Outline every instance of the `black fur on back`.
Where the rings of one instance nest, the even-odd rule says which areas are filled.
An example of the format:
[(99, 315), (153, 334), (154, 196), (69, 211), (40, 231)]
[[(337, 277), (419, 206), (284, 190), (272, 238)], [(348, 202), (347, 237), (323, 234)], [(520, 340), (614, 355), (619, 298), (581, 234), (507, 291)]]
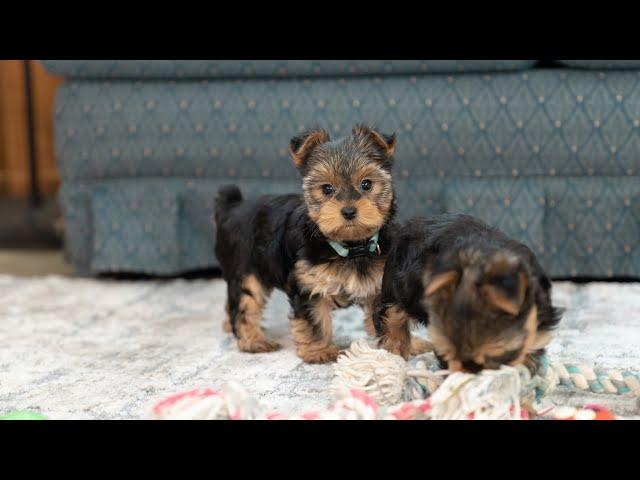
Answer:
[(457, 214), (446, 214), (427, 218), (422, 217), (409, 219), (397, 229), (385, 268), (381, 295), (378, 302), (380, 306), (399, 305), (416, 320), (425, 325), (429, 324), (429, 316), (422, 303), (424, 294), (423, 275), (427, 267), (435, 272), (445, 268), (448, 259), (457, 252), (470, 247), (488, 251), (502, 250), (510, 252), (518, 256), (535, 278), (534, 299), (538, 309), (538, 329), (543, 330), (550, 330), (556, 327), (562, 316), (562, 310), (553, 306), (551, 302), (551, 282), (535, 255), (527, 246), (510, 238), (498, 229), (492, 227), (469, 215)]

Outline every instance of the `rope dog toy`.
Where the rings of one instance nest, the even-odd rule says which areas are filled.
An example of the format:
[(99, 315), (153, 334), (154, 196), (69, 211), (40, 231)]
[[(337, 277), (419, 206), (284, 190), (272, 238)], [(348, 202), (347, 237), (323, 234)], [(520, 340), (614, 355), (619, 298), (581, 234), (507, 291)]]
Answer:
[[(311, 420), (334, 419), (418, 419), (429, 420), (452, 419), (529, 419), (529, 407), (540, 419), (611, 420), (616, 418), (606, 407), (593, 404), (578, 408), (564, 406), (545, 408), (539, 404), (539, 400), (560, 385), (603, 393), (625, 394), (639, 392), (636, 374), (608, 371), (606, 376), (584, 368), (563, 364), (551, 364), (544, 358), (539, 373), (532, 377), (525, 366), (504, 366), (497, 370), (485, 370), (477, 374), (437, 370), (437, 362), (432, 354), (421, 355), (407, 362), (399, 356), (369, 346), (365, 339), (353, 343), (350, 349), (342, 354), (334, 366), (334, 379), (330, 388), (333, 404), (326, 410), (305, 412), (291, 415), (265, 410), (239, 384), (231, 383), (218, 390), (208, 388), (192, 390), (174, 395), (156, 404), (151, 411), (151, 419), (302, 419)], [(609, 388), (605, 388), (607, 380), (612, 384)], [(599, 388), (596, 380), (604, 387)]]
[[(335, 377), (330, 390), (334, 398), (339, 397), (346, 389), (355, 388), (361, 389), (383, 404), (389, 405), (402, 401), (421, 399), (433, 394), (442, 383), (448, 371), (440, 370), (434, 355), (429, 353), (418, 356), (407, 362), (399, 356), (380, 349), (371, 348), (366, 340), (359, 340), (352, 343), (351, 347), (339, 357), (334, 367)], [(538, 402), (546, 395), (555, 390), (558, 386), (597, 393), (640, 395), (640, 376), (636, 373), (627, 371), (596, 369), (587, 366), (551, 362), (543, 355), (538, 373), (532, 377), (527, 368), (521, 365), (515, 367), (521, 379), (521, 399), (530, 404)]]

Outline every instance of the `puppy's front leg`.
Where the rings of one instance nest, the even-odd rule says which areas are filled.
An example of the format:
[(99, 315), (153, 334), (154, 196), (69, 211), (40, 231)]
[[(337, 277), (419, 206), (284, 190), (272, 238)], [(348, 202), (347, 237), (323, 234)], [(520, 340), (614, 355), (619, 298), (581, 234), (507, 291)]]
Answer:
[(411, 350), (411, 337), (409, 325), (409, 315), (400, 307), (395, 305), (388, 307), (383, 304), (379, 304), (376, 309), (373, 319), (380, 346), (390, 352), (401, 356), (407, 361)]
[[(433, 350), (433, 345), (429, 342), (414, 335), (410, 335), (410, 344), (409, 351), (410, 355), (419, 355)], [(378, 336), (376, 330), (374, 318), (376, 309), (375, 303), (368, 305), (365, 311), (365, 330), (370, 337), (374, 337)], [(385, 315), (386, 309), (381, 310), (378, 323), (383, 323), (387, 321)], [(392, 353), (400, 354), (398, 349)], [(400, 331), (399, 336), (405, 335)], [(407, 319), (406, 324), (409, 325), (409, 319)], [(395, 314), (392, 311), (392, 316)]]
[(299, 294), (291, 301), (294, 313), (291, 326), (298, 356), (308, 363), (326, 363), (335, 361), (340, 352), (339, 348), (332, 343), (332, 325), (331, 312), (334, 304), (328, 299), (320, 297), (311, 298), (303, 294)]
[(364, 325), (365, 331), (369, 337), (376, 337), (376, 331), (374, 322), (373, 318), (375, 311), (375, 302), (371, 301), (366, 303), (364, 307)]

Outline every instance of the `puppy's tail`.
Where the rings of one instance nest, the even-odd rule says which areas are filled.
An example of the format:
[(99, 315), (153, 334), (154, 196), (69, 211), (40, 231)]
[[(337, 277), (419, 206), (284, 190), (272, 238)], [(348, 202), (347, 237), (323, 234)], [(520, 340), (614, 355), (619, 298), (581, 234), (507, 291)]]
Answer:
[(219, 188), (215, 201), (215, 220), (218, 224), (231, 207), (239, 203), (243, 200), (242, 194), (239, 188), (235, 185), (225, 185)]

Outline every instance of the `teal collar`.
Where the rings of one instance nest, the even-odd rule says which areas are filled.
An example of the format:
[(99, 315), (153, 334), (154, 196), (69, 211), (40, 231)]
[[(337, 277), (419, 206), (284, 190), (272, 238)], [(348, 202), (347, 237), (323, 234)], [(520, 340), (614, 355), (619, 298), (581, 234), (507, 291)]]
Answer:
[(379, 233), (378, 231), (368, 240), (367, 244), (350, 248), (339, 242), (330, 240), (328, 243), (338, 255), (344, 258), (350, 258), (372, 254), (375, 252), (380, 256), (380, 247), (378, 243)]

